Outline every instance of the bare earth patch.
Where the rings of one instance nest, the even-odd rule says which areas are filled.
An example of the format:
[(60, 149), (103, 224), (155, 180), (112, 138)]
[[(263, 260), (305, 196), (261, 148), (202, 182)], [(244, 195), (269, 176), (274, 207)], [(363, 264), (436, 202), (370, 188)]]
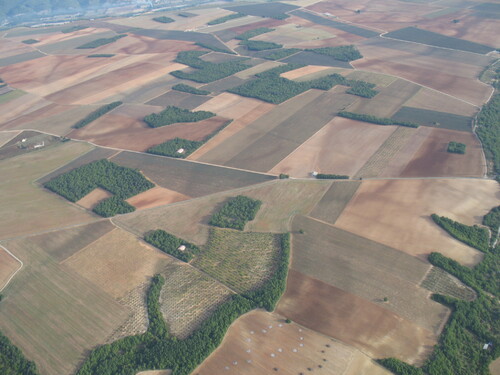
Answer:
[(364, 181), (337, 221), (336, 226), (418, 257), (425, 259), (430, 252), (437, 251), (462, 263), (469, 266), (477, 264), (482, 258), (481, 253), (454, 239), (435, 224), (430, 217), (433, 212), (468, 225), (480, 224), (482, 218), (493, 206), (498, 205), (498, 184), (491, 180), (465, 179), (422, 179), (420, 180), (382, 180)]
[(2, 248), (0, 246), (0, 290), (2, 290), (11, 277), (21, 266), (19, 262), (9, 254)]
[(101, 188), (97, 188), (82, 198), (78, 201), (75, 203), (89, 210), (91, 210), (99, 203), (103, 200), (108, 198), (112, 196), (113, 195), (109, 192)]
[(306, 66), (301, 68), (289, 71), (281, 74), (281, 77), (291, 80), (293, 80), (301, 77), (307, 75), (323, 71), (323, 70), (327, 70), (330, 68), (326, 66), (319, 66), (309, 65), (311, 66)]
[(153, 188), (146, 191), (126, 200), (130, 204), (138, 209), (152, 208), (158, 206), (165, 205), (189, 199), (190, 197), (175, 191), (157, 186)]
[(294, 323), (287, 324), (281, 316), (259, 310), (254, 310), (238, 319), (230, 328), (222, 344), (193, 374), (208, 375), (226, 373), (230, 374), (253, 375), (270, 374), (275, 372), (289, 374), (306, 373), (314, 369), (314, 373), (334, 375), (342, 375), (357, 368), (367, 366), (364, 370), (355, 373), (359, 375), (384, 375), (389, 373), (352, 347)]
[(349, 119), (336, 117), (268, 172), (274, 174), (284, 173), (296, 177), (310, 177), (312, 172), (342, 174), (353, 176), (357, 172), (396, 128), (395, 126), (379, 126)]

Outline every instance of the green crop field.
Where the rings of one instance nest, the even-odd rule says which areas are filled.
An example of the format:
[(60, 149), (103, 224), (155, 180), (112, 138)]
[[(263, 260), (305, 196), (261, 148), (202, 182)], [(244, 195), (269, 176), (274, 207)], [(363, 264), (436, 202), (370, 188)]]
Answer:
[(280, 236), (270, 233), (240, 232), (235, 230), (214, 228), (210, 230), (208, 242), (201, 254), (194, 260), (193, 265), (239, 293), (245, 293), (256, 289), (263, 285), (273, 270), (275, 258), (280, 250)]
[(403, 106), (400, 110), (395, 113), (392, 118), (397, 121), (402, 121), (413, 122), (425, 126), (427, 126), (448, 129), (468, 132), (472, 132), (472, 118), (470, 117), (457, 115), (449, 113), (427, 110)]

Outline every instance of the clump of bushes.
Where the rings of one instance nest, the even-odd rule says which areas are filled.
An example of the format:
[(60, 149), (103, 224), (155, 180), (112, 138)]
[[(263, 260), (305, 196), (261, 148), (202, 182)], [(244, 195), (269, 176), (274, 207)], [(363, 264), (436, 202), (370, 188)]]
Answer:
[(128, 35), (126, 34), (121, 34), (113, 37), (107, 38), (101, 38), (84, 44), (77, 47), (75, 48), (80, 49), (91, 49), (95, 48), (112, 43)]
[[(170, 234), (163, 230), (159, 229), (154, 231), (149, 232), (144, 236), (144, 240), (154, 246), (166, 253), (175, 257), (180, 260), (185, 262), (189, 262), (193, 257), (193, 256), (199, 252), (199, 248), (195, 245)], [(179, 250), (180, 246), (185, 246), (185, 250)]]
[(312, 52), (319, 54), (330, 56), (337, 60), (347, 62), (353, 61), (359, 59), (363, 57), (356, 47), (353, 45), (349, 45), (345, 46), (331, 47), (326, 47), (311, 49), (306, 50)]
[[(184, 158), (188, 156), (202, 145), (205, 142), (199, 141), (193, 141), (185, 139), (179, 138), (174, 138), (163, 143), (152, 147), (147, 150), (148, 153), (159, 155), (172, 157), (177, 158)], [(178, 151), (181, 149), (184, 151), (180, 153)]]
[(253, 220), (262, 203), (260, 200), (256, 200), (241, 195), (231, 199), (227, 202), (224, 205), (220, 210), (211, 217), (209, 224), (215, 226), (223, 228), (229, 228), (243, 230), (247, 222)]
[(431, 217), (433, 221), (452, 236), (462, 242), (483, 252), (487, 252), (489, 245), (489, 235), (487, 229), (476, 225), (472, 226), (465, 225), (443, 216), (439, 216), (432, 213)]
[(155, 21), (161, 23), (170, 23), (174, 22), (174, 19), (171, 18), (166, 16), (159, 16), (161, 17), (157, 17), (151, 18)]
[(493, 231), (493, 235), (494, 235), (498, 232), (500, 225), (500, 206), (499, 206), (492, 208), (483, 218), (483, 222), (482, 220), (483, 225), (487, 226)]
[(196, 122), (213, 117), (216, 114), (208, 111), (191, 111), (177, 107), (173, 106), (168, 106), (166, 109), (157, 114), (155, 113), (145, 116), (144, 120), (149, 126), (154, 128), (169, 125), (176, 123), (189, 122)]
[(28, 40), (23, 40), (22, 43), (27, 44), (29, 45), (38, 43), (39, 41), (40, 40), (32, 39), (26, 39)]
[(462, 143), (452, 141), (448, 143), (447, 152), (451, 153), (464, 154), (465, 154), (466, 150), (466, 145)]

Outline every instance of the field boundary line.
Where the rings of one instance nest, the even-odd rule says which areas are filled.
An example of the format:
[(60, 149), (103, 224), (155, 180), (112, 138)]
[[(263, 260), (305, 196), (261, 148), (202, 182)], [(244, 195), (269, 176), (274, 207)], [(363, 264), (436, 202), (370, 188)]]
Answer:
[(0, 244), (0, 248), (1, 248), (17, 261), (20, 263), (20, 267), (11, 275), (2, 288), (0, 288), (0, 292), (1, 292), (8, 286), (11, 281), (19, 271), (23, 268), (24, 264), (21, 260), (17, 257), (5, 247), (4, 246)]
[(79, 250), (72, 254), (68, 257), (59, 262), (59, 264), (65, 264), (65, 262), (69, 260), (95, 243), (105, 236), (109, 234), (118, 229), (116, 226), (112, 229), (112, 230), (102, 235), (85, 246), (79, 249)]
[[(343, 23), (347, 25), (351, 25), (367, 30), (372, 30), (378, 32), (383, 32), (378, 36), (380, 36), (388, 31), (370, 26), (360, 24), (345, 20), (337, 16), (333, 15), (333, 21), (338, 20), (337, 22)], [(324, 17), (324, 14), (315, 11), (302, 7), (300, 9), (304, 10), (304, 11), (309, 13), (314, 14), (324, 19), (328, 20), (331, 18), (328, 18)], [(352, 34), (352, 33), (339, 29), (340, 30), (350, 34)], [(298, 9), (295, 9), (287, 12), (292, 12)], [(328, 26), (326, 27), (334, 28), (336, 28), (332, 26)], [(312, 22), (316, 24), (316, 23), (312, 21), (309, 22)], [(369, 39), (371, 38), (366, 38)]]
[[(2, 147), (16, 137), (22, 132), (20, 131), (7, 131), (10, 132), (17, 132), (17, 134), (15, 134), (11, 137), (2, 143), (0, 143), (0, 147)], [(1, 131), (1, 133), (4, 133), (4, 131)], [(5, 133), (7, 133), (6, 131)]]

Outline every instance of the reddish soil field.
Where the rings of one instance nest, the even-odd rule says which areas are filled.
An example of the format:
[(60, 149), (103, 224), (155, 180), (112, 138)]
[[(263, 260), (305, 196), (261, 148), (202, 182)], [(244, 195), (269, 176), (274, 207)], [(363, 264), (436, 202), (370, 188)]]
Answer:
[(49, 102), (35, 95), (30, 94), (26, 94), (22, 96), (4, 103), (0, 103), (0, 129), (4, 130), (8, 130), (13, 128), (6, 123), (20, 116), (33, 112), (50, 104)]
[(443, 60), (421, 55), (412, 54), (394, 49), (384, 48), (379, 46), (358, 45), (358, 46), (364, 58), (351, 63), (359, 69), (395, 75), (451, 95), (475, 105), (482, 105), (488, 98), (491, 92), (491, 87), (477, 80), (476, 78), (483, 68), (480, 66), (474, 66), (458, 62), (447, 61), (445, 73), (442, 69)]
[[(259, 310), (255, 310), (239, 318), (230, 328), (221, 346), (193, 373), (197, 375), (209, 375), (222, 373), (248, 375), (271, 374), (274, 370), (281, 374), (292, 375), (314, 370), (317, 374), (341, 375), (357, 367), (369, 358), (365, 355), (360, 355), (366, 358), (358, 357), (359, 352), (354, 348), (294, 323), (286, 324), (281, 316)], [(357, 371), (357, 375), (380, 375), (389, 373), (371, 361), (369, 371)]]
[[(136, 151), (144, 151), (153, 146), (177, 137), (197, 141), (203, 140), (207, 136), (219, 129), (228, 119), (218, 116), (194, 123), (180, 123), (157, 128), (152, 128), (148, 126), (142, 121), (138, 119), (124, 115), (112, 113), (105, 115), (81, 129), (77, 129), (69, 133), (68, 137), (77, 139), (86, 140), (102, 146), (119, 148)], [(147, 113), (157, 112), (161, 108), (150, 106), (142, 106), (151, 108)]]
[(62, 104), (90, 104), (101, 101), (109, 97), (130, 89), (136, 88), (167, 74), (175, 70), (183, 69), (186, 65), (175, 63), (166, 66), (162, 66), (155, 63), (151, 63), (147, 61), (137, 62), (124, 67), (88, 80), (48, 96), (49, 100)]
[(155, 39), (150, 37), (132, 34), (128, 34), (128, 36), (120, 39), (115, 42), (92, 50), (92, 53), (126, 54), (140, 54), (163, 53), (174, 53), (176, 54), (181, 51), (194, 50), (198, 50), (201, 48), (189, 42), (174, 40), (167, 40)]
[(467, 225), (480, 224), (483, 216), (493, 207), (497, 205), (498, 183), (491, 180), (465, 179), (412, 179), (408, 180), (375, 180), (363, 182), (336, 222), (335, 226), (418, 257), (425, 259), (430, 252), (437, 251), (465, 265), (471, 266), (477, 264), (482, 258), (482, 253), (454, 239), (432, 221), (430, 215), (434, 213), (451, 218)]
[(377, 126), (370, 124), (339, 117), (336, 117), (268, 172), (274, 174), (284, 173), (296, 177), (310, 177), (312, 170), (322, 173), (345, 174), (351, 176), (357, 172), (396, 128), (395, 126)]
[(177, 202), (185, 200), (190, 199), (190, 197), (172, 190), (171, 190), (157, 186), (144, 192), (137, 195), (131, 198), (127, 199), (127, 202), (138, 209), (143, 209), (150, 208)]
[(10, 40), (5, 38), (0, 38), (0, 56), (5, 57), (7, 57), (25, 53), (32, 52), (33, 48), (28, 46), (28, 45)]
[[(425, 176), (429, 177), (436, 176), (475, 177), (482, 177), (486, 171), (486, 166), (483, 157), (481, 144), (473, 134), (469, 133), (445, 129), (434, 129), (418, 150), (413, 158), (401, 174), (402, 177), (420, 177)], [(460, 142), (466, 145), (466, 154), (462, 155), (447, 152), (447, 148), (450, 141)]]
[(2, 127), (11, 129), (23, 127), (31, 122), (35, 121), (39, 121), (46, 118), (60, 114), (74, 107), (71, 106), (60, 105), (54, 104), (50, 104), (39, 109), (21, 116), (11, 121), (9, 121), (2, 125)]
[[(39, 34), (33, 37), (35, 39), (40, 42), (32, 46), (37, 47), (41, 45), (44, 45), (63, 41), (83, 36), (99, 33), (110, 31), (108, 29), (100, 28), (94, 28), (90, 27), (85, 29), (69, 33), (56, 32), (52, 33), (44, 34)], [(20, 41), (24, 40), (28, 37), (23, 36), (19, 37), (11, 38)]]
[(112, 196), (112, 194), (105, 190), (100, 188), (97, 188), (75, 203), (89, 210), (91, 210), (99, 203), (103, 200)]
[[(345, 21), (377, 29), (389, 31), (394, 30), (413, 25), (425, 15), (435, 10), (443, 9), (427, 3), (421, 4), (410, 2), (402, 2), (395, 0), (362, 0), (353, 2), (346, 0), (332, 2), (328, 1), (319, 2), (306, 8), (321, 13), (329, 13), (338, 17)], [(357, 9), (362, 12), (356, 13)]]
[(277, 308), (278, 313), (306, 327), (331, 336), (355, 347), (374, 358), (396, 357), (411, 363), (421, 364), (436, 343), (436, 336), (431, 332), (413, 324), (388, 310), (363, 299), (293, 270), (290, 270), (287, 282), (287, 289)]
[(22, 265), (2, 248), (0, 246), (0, 290), (2, 290), (11, 277)]

